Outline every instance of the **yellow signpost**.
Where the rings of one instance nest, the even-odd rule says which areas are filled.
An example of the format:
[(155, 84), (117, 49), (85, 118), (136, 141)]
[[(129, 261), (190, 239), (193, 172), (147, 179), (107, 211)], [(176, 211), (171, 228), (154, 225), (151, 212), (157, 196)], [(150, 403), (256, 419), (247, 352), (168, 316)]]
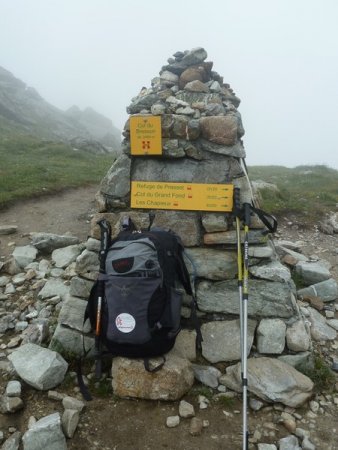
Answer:
[(132, 181), (131, 186), (131, 208), (183, 210), (212, 211), (225, 212), (230, 212), (233, 208), (233, 184), (209, 184), (157, 182), (139, 181)]
[(130, 131), (131, 153), (133, 155), (162, 155), (161, 116), (142, 115), (130, 116)]

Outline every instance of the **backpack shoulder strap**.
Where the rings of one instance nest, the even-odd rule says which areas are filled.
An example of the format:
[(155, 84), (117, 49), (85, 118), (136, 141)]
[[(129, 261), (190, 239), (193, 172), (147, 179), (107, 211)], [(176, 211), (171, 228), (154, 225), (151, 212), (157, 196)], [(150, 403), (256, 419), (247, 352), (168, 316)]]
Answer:
[(277, 220), (273, 215), (267, 213), (262, 210), (251, 205), (250, 206), (251, 211), (255, 213), (263, 223), (266, 227), (268, 231), (268, 233), (275, 233), (278, 225)]

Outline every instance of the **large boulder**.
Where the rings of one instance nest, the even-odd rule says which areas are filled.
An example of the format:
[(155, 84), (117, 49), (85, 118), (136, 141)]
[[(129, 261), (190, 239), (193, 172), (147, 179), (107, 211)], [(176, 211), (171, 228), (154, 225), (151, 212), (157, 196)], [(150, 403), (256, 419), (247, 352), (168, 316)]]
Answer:
[[(300, 406), (311, 397), (314, 384), (308, 377), (299, 372), (291, 366), (279, 360), (266, 357), (250, 358), (247, 365), (248, 390), (258, 397), (268, 402), (282, 403), (287, 406), (294, 407)], [(220, 383), (237, 392), (241, 392), (241, 363), (228, 367), (225, 375), (220, 378)]]
[(40, 419), (33, 425), (30, 428), (23, 436), (24, 450), (35, 450), (48, 448), (50, 450), (67, 450), (67, 446), (66, 439), (61, 428), (61, 419), (59, 413), (54, 413)]
[[(166, 361), (163, 367), (159, 371), (151, 373), (144, 369), (144, 361), (140, 359), (130, 359), (119, 357), (113, 359), (112, 372), (112, 383), (114, 394), (120, 397), (130, 397), (154, 400), (178, 400), (191, 389), (194, 382), (194, 374), (192, 366), (188, 360), (184, 359), (173, 353), (166, 354)], [(150, 360), (156, 366), (162, 361), (161, 358), (157, 361)]]
[(58, 353), (31, 343), (29, 343), (20, 347), (9, 355), (8, 358), (12, 363), (19, 376), (29, 385), (39, 390), (48, 390), (53, 388), (60, 384), (63, 380), (68, 368), (68, 364)]

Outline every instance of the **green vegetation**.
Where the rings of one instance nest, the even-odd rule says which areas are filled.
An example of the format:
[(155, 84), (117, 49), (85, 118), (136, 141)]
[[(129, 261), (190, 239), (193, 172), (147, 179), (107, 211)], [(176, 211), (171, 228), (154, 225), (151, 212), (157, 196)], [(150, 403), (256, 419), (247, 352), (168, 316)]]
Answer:
[(287, 214), (288, 212), (297, 213), (316, 219), (322, 216), (326, 212), (335, 210), (335, 206), (338, 202), (338, 171), (323, 165), (318, 165), (314, 166), (300, 166), (293, 168), (288, 168), (280, 166), (251, 166), (248, 170), (251, 181), (262, 180), (266, 182), (275, 184), (278, 188), (277, 192), (270, 189), (262, 189), (260, 192), (262, 199), (262, 208), (276, 215)]
[(98, 397), (105, 398), (107, 397), (115, 399), (117, 398), (113, 395), (112, 383), (111, 379), (103, 379), (99, 381), (94, 380), (90, 380), (89, 389), (92, 394)]
[(210, 388), (206, 386), (202, 385), (195, 385), (197, 386), (193, 387), (192, 392), (195, 396), (201, 395), (205, 397), (209, 400), (211, 400), (214, 394), (213, 390)]
[(75, 151), (67, 144), (43, 141), (33, 137), (25, 136), (17, 136), (0, 140), (0, 208), (14, 201), (48, 193), (56, 192), (66, 188), (76, 187), (99, 182), (113, 162), (113, 155), (96, 155), (83, 151)]
[(315, 356), (313, 367), (304, 367), (298, 366), (297, 369), (305, 375), (309, 377), (314, 383), (316, 392), (331, 391), (333, 388), (336, 379), (334, 374), (321, 356)]

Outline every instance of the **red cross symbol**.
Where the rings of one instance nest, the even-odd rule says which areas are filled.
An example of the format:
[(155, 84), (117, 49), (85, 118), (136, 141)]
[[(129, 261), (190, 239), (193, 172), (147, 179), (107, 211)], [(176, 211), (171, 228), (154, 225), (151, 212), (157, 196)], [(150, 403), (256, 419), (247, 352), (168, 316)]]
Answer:
[(142, 149), (150, 149), (150, 141), (142, 141)]

